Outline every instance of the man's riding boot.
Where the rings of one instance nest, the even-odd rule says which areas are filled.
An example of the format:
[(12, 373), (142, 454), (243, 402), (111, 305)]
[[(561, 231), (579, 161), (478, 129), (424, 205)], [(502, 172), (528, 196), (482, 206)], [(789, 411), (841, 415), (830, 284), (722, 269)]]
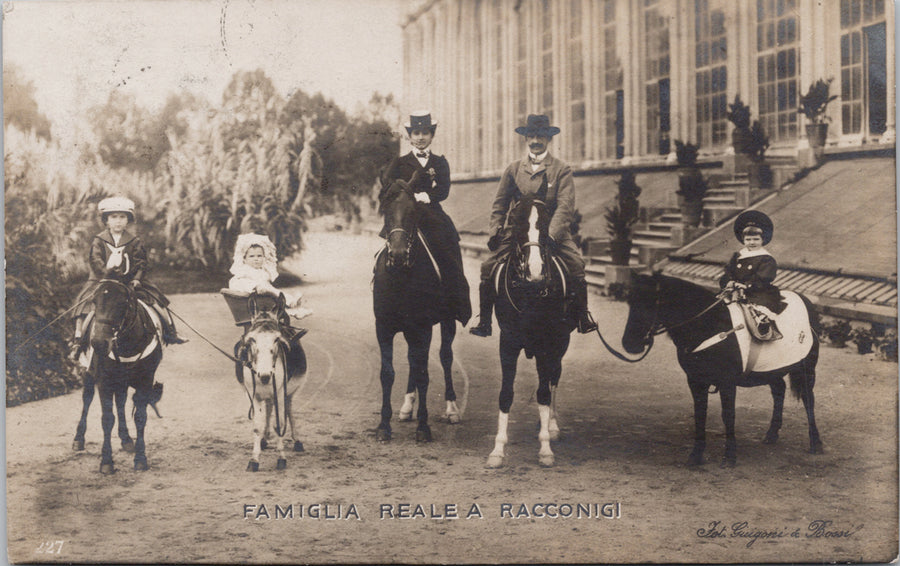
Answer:
[(597, 325), (593, 319), (588, 309), (587, 290), (587, 285), (584, 278), (578, 278), (573, 283), (573, 287), (575, 303), (575, 307), (578, 319), (578, 332), (583, 334), (593, 332), (597, 330)]
[(489, 280), (480, 282), (479, 290), (480, 306), (479, 325), (470, 328), (470, 333), (477, 336), (486, 337), (492, 335), (492, 318), (494, 299), (494, 293), (492, 284)]

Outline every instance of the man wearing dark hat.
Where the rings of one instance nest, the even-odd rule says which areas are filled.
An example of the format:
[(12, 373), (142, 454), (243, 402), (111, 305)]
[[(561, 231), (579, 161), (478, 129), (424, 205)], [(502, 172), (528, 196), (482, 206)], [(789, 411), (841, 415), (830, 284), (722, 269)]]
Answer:
[[(433, 154), (430, 147), (436, 131), (437, 122), (433, 120), (428, 110), (414, 111), (405, 127), (414, 150), (392, 160), (381, 179), (382, 186), (379, 201), (394, 182), (406, 183), (412, 191), (420, 209), (419, 226), (439, 267), (444, 290), (450, 298), (456, 319), (465, 325), (471, 317), (471, 305), (469, 297), (469, 287), (464, 275), (458, 233), (453, 222), (439, 203), (448, 197), (450, 189), (450, 169), (447, 159), (442, 155)], [(381, 237), (388, 236), (383, 228)]]
[(736, 238), (745, 246), (731, 257), (719, 282), (721, 288), (740, 298), (756, 307), (761, 307), (762, 317), (758, 317), (760, 334), (765, 335), (772, 329), (771, 318), (782, 311), (785, 306), (781, 299), (780, 290), (773, 283), (777, 273), (777, 263), (773, 256), (763, 247), (771, 241), (773, 234), (773, 223), (767, 215), (757, 210), (748, 210), (741, 213), (735, 220), (734, 231)]
[(549, 154), (549, 144), (560, 129), (551, 125), (547, 115), (529, 115), (525, 126), (516, 128), (516, 132), (524, 137), (528, 151), (527, 157), (510, 164), (502, 175), (492, 209), (490, 221), (488, 246), (493, 254), (482, 264), (480, 289), (480, 322), (469, 331), (478, 336), (490, 336), (492, 331), (492, 313), (495, 295), (491, 279), (491, 274), (499, 259), (508, 252), (510, 231), (504, 226), (508, 211), (521, 195), (537, 195), (544, 183), (546, 187), (546, 195), (543, 199), (552, 215), (549, 227), (549, 234), (554, 244), (554, 251), (566, 266), (573, 288), (579, 333), (593, 332), (597, 327), (588, 310), (584, 263), (570, 231), (575, 212), (575, 190), (572, 170), (567, 164)]

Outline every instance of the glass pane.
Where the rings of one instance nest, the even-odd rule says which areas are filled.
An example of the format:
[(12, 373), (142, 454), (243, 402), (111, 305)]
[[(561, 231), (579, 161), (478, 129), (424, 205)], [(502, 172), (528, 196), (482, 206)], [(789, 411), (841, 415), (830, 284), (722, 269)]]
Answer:
[(850, 64), (850, 40), (849, 33), (841, 36), (840, 42), (841, 62), (841, 66), (846, 66)]

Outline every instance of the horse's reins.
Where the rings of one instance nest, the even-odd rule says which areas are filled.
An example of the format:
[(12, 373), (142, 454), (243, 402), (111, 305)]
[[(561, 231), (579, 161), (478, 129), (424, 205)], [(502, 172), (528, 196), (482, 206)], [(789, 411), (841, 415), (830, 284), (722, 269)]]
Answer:
[(653, 320), (642, 340), (647, 346), (646, 350), (636, 359), (631, 359), (612, 348), (606, 341), (600, 332), (599, 326), (596, 331), (601, 341), (608, 351), (619, 359), (631, 363), (635, 363), (644, 359), (649, 353), (654, 343), (654, 337), (668, 332), (698, 319), (705, 314), (724, 301), (724, 296), (719, 295), (715, 301), (698, 313), (685, 320), (669, 326), (658, 325), (658, 317), (660, 305), (659, 284), (657, 283), (656, 301)]
[(63, 312), (41, 328), (12, 350), (9, 355), (13, 355), (21, 348), (33, 340), (45, 330), (70, 313), (85, 303), (93, 300), (93, 295), (91, 295), (82, 300)]

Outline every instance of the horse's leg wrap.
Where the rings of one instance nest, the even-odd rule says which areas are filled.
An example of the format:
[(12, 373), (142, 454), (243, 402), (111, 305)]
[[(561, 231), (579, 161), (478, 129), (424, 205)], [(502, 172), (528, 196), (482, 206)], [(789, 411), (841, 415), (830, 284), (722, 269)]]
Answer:
[(540, 440), (539, 462), (541, 466), (550, 467), (554, 465), (554, 456), (550, 446), (550, 434), (549, 430), (550, 414), (550, 405), (538, 405), (540, 421), (539, 442)]
[(492, 452), (490, 453), (486, 464), (488, 468), (496, 468), (501, 467), (503, 463), (505, 446), (508, 442), (508, 420), (509, 416), (508, 412), (500, 411), (498, 415), (498, 431), (495, 440), (495, 446)]

